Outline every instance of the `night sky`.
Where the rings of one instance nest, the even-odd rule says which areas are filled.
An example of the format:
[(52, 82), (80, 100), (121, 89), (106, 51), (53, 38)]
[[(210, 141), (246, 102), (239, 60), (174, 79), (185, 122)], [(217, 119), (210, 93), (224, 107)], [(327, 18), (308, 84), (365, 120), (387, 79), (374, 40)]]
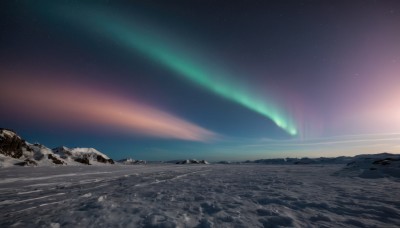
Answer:
[(38, 142), (49, 147), (64, 145), (68, 147), (93, 147), (116, 159), (127, 157), (150, 160), (165, 160), (194, 158), (214, 161), (285, 157), (356, 155), (361, 153), (400, 152), (400, 1), (394, 1), (114, 1), (21, 1), (1, 1), (0, 9), (0, 127), (13, 129), (31, 143)]

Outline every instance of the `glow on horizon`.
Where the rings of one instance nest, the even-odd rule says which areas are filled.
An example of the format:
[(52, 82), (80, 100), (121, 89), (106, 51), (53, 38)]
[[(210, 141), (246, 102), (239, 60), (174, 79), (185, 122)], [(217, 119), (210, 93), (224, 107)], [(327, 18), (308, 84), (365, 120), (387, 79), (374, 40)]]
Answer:
[(278, 126), (293, 136), (298, 134), (298, 130), (294, 122), (284, 110), (277, 105), (263, 97), (257, 96), (248, 89), (243, 86), (224, 70), (217, 70), (204, 66), (209, 64), (202, 65), (196, 59), (192, 54), (165, 39), (160, 39), (164, 34), (153, 34), (148, 32), (152, 28), (144, 28), (137, 25), (131, 21), (119, 19), (99, 11), (87, 11), (84, 19), (67, 15), (68, 19), (75, 20), (76, 24), (84, 25), (89, 29), (94, 30), (98, 33), (110, 39), (144, 55), (145, 57), (157, 62), (179, 75), (224, 98), (235, 102), (270, 119)]
[[(234, 154), (237, 161), (244, 160), (250, 160), (272, 158), (294, 157), (298, 158), (305, 157), (326, 157), (349, 156), (353, 156), (361, 154), (373, 154), (386, 152), (389, 153), (400, 154), (400, 147), (398, 143), (400, 139), (400, 133), (384, 133), (380, 134), (371, 134), (349, 135), (316, 138), (308, 140), (296, 139), (285, 140), (263, 139), (250, 139), (237, 143), (234, 139), (232, 143), (220, 148), (221, 153)], [(251, 153), (243, 154), (242, 151), (251, 151)]]
[(217, 136), (215, 133), (182, 119), (157, 109), (139, 103), (131, 100), (127, 100), (92, 88), (67, 82), (48, 79), (39, 79), (31, 76), (32, 80), (20, 80), (16, 79), (15, 75), (9, 75), (8, 79), (0, 84), (0, 89), (3, 93), (0, 97), (0, 107), (4, 106), (8, 113), (12, 113), (36, 120), (43, 120), (47, 122), (54, 122), (60, 124), (70, 123), (81, 124), (88, 124), (105, 127), (108, 127), (149, 136), (161, 138), (169, 138), (193, 141), (207, 141), (211, 140)]

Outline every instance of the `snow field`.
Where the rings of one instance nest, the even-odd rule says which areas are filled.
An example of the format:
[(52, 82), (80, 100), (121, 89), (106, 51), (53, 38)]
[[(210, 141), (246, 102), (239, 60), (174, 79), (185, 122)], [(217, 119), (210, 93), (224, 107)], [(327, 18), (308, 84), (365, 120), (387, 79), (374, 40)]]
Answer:
[(186, 227), (375, 227), (397, 227), (400, 223), (400, 181), (395, 178), (370, 179), (332, 175), (344, 165), (309, 166), (283, 165), (189, 165), (154, 164), (143, 166), (122, 166), (36, 167), (17, 167), (0, 169), (0, 227)]

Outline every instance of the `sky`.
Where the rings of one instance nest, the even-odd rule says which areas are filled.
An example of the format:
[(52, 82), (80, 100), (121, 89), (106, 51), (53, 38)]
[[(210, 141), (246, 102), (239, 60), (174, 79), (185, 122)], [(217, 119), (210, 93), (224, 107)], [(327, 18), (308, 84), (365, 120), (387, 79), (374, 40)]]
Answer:
[(93, 147), (118, 160), (127, 157), (149, 160), (168, 160), (193, 158), (211, 160), (250, 160), (263, 158), (352, 156), (357, 154), (386, 152), (400, 153), (400, 1), (214, 1), (208, 0), (174, 1), (39, 1), (15, 0), (0, 2), (0, 127), (13, 129), (29, 142), (37, 142), (52, 148), (63, 145), (69, 147)]

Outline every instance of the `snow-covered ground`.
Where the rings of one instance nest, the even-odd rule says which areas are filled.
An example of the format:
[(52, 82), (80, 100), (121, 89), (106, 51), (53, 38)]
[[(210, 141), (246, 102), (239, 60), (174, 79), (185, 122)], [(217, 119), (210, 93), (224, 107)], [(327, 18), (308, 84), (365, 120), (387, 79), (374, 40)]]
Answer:
[(328, 165), (324, 166), (268, 165), (249, 164), (245, 165), (191, 165), (153, 164), (151, 165), (125, 166), (72, 166), (50, 167), (14, 167), (0, 169), (0, 227), (161, 227), (331, 227), (398, 227), (400, 223), (400, 181), (395, 178), (385, 178), (371, 179), (333, 175), (337, 171), (342, 169), (343, 165)]

